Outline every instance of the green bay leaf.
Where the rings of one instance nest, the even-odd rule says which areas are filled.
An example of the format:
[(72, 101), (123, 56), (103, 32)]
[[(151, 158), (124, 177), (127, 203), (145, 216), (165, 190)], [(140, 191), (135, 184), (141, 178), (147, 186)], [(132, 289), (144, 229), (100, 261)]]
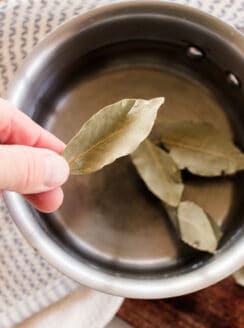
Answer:
[(150, 191), (156, 195), (159, 199), (168, 204), (172, 206), (177, 206), (180, 201), (184, 187), (181, 178), (181, 174), (177, 166), (167, 152), (166, 152), (155, 145), (147, 139), (141, 143), (134, 153), (131, 154), (132, 160), (138, 172)]
[(108, 106), (102, 109), (94, 115), (83, 125), (78, 133), (70, 140), (65, 149), (63, 155), (70, 165), (70, 174), (87, 174), (98, 170), (114, 161), (118, 158), (129, 154), (134, 151), (143, 140), (147, 137), (151, 130), (157, 115), (158, 110), (164, 101), (164, 98), (160, 97), (149, 100), (137, 99), (124, 99), (118, 102)]
[(193, 202), (189, 201), (184, 201), (180, 203), (177, 211), (178, 223), (179, 231), (181, 239), (187, 244), (199, 250), (206, 251), (212, 253), (216, 250), (219, 241), (222, 235), (221, 230), (211, 217), (199, 206)]
[(182, 121), (177, 122), (160, 122), (160, 140), (164, 147), (169, 150), (170, 154), (181, 170), (182, 169), (186, 168), (194, 174), (202, 176), (219, 176), (223, 174), (232, 174), (244, 169), (244, 154), (234, 145), (230, 139), (216, 129), (211, 124), (202, 122)]

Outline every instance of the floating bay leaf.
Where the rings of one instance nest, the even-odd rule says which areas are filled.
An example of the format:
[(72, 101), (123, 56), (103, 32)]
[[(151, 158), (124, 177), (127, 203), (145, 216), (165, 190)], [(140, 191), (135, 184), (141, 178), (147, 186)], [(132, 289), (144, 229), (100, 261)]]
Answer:
[(243, 287), (244, 287), (244, 267), (242, 267), (242, 268), (238, 270), (238, 271), (233, 274), (234, 279), (237, 284)]
[(217, 249), (218, 242), (222, 235), (221, 230), (213, 220), (201, 207), (194, 203), (190, 201), (184, 201), (180, 203), (177, 213), (179, 228), (181, 239), (187, 244), (195, 248), (200, 250), (205, 251), (212, 253)]
[(183, 186), (181, 178), (181, 174), (177, 166), (167, 152), (166, 152), (146, 139), (145, 141), (141, 143), (134, 153), (132, 153), (132, 160), (137, 170), (147, 186), (151, 192), (164, 202), (172, 206), (177, 206), (180, 201), (184, 186)]
[(219, 176), (223, 174), (231, 174), (244, 169), (244, 156), (236, 146), (234, 146), (230, 139), (214, 128), (211, 124), (199, 122), (195, 123), (190, 121), (180, 121), (178, 122), (161, 122), (160, 125), (161, 142), (169, 151), (172, 157), (181, 170), (182, 169), (186, 168), (193, 173), (202, 176)]
[(134, 151), (138, 146), (149, 134), (156, 118), (157, 112), (160, 107), (164, 102), (164, 98), (155, 98), (150, 100), (136, 99), (125, 99), (104, 108), (91, 117), (82, 127), (78, 133), (71, 139), (64, 151), (63, 155), (69, 163), (71, 174), (87, 174), (98, 170), (114, 161), (118, 158), (126, 155)]

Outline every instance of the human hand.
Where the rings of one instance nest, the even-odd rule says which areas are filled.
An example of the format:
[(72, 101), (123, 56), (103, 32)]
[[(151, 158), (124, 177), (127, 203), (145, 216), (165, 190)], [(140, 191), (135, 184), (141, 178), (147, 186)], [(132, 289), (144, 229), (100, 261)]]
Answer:
[(69, 167), (65, 159), (59, 155), (63, 150), (65, 146), (63, 142), (47, 131), (42, 128), (23, 113), (19, 111), (11, 104), (7, 101), (0, 98), (0, 190), (14, 191), (20, 193), (38, 209), (43, 212), (50, 212), (54, 211), (62, 204), (63, 198), (63, 192), (60, 186), (66, 181), (69, 175)]

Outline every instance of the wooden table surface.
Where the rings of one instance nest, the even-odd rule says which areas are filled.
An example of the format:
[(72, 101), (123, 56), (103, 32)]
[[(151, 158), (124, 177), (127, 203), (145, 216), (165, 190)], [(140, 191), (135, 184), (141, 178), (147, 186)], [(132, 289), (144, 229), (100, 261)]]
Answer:
[(126, 299), (119, 311), (118, 316), (129, 323), (136, 328), (244, 328), (244, 288), (235, 284), (232, 277), (230, 277), (217, 284), (198, 292), (190, 294), (185, 296), (161, 300), (144, 300)]

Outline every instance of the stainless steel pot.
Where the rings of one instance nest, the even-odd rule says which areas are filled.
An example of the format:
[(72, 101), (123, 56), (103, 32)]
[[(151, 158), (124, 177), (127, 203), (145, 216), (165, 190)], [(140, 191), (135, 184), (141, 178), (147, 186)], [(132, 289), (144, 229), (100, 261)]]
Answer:
[[(75, 133), (86, 119), (100, 108), (121, 98), (166, 96), (166, 104), (158, 119), (188, 119), (210, 121), (227, 134), (231, 134), (240, 147), (244, 150), (244, 38), (238, 31), (211, 16), (184, 6), (154, 2), (140, 2), (136, 1), (104, 7), (80, 16), (63, 25), (38, 45), (19, 71), (8, 92), (8, 98), (16, 105), (38, 122), (66, 141)], [(109, 293), (128, 297), (145, 298), (156, 298), (176, 296), (199, 290), (224, 278), (244, 264), (244, 205), (243, 201), (244, 175), (240, 174), (230, 179), (188, 179), (184, 197), (196, 201), (206, 209), (223, 228), (224, 236), (215, 255), (194, 251), (179, 241), (159, 203), (146, 189), (137, 175), (128, 158), (122, 158), (99, 172), (91, 175), (71, 178), (64, 188), (65, 200), (61, 209), (51, 215), (45, 215), (37, 212), (16, 193), (5, 192), (5, 200), (13, 218), (22, 233), (46, 260), (63, 273), (82, 284)]]

